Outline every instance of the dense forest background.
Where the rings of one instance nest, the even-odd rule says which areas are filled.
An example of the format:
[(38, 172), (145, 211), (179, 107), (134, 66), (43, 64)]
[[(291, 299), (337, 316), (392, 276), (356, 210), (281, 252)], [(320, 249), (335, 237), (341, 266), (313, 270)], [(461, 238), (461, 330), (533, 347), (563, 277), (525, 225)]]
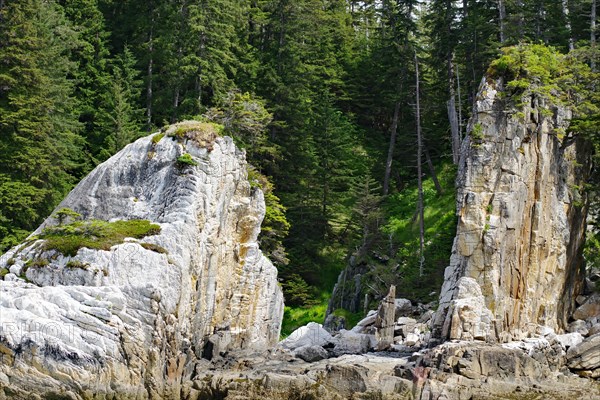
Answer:
[(73, 186), (95, 166), (132, 141), (175, 121), (195, 118), (220, 123), (245, 149), (254, 168), (250, 175), (262, 183), (269, 206), (260, 241), (279, 269), (288, 306), (287, 319), (321, 318), (332, 287), (346, 262), (362, 259), (372, 277), (370, 290), (374, 300), (384, 295), (390, 282), (400, 283), (399, 294), (420, 301), (431, 300), (447, 264), (455, 228), (453, 180), (460, 147), (476, 90), (491, 60), (498, 56), (502, 47), (529, 41), (551, 46), (561, 52), (578, 51), (592, 70), (596, 68), (596, 0), (182, 0), (0, 0), (0, 251), (15, 245), (36, 228)]

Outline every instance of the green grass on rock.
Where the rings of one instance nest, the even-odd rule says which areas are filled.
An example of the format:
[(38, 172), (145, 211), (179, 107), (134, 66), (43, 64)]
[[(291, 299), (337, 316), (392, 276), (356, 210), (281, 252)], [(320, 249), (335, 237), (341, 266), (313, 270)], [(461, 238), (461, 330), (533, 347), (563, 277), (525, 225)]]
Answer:
[(45, 249), (50, 250), (56, 250), (65, 255), (70, 256), (75, 256), (80, 248), (84, 247), (99, 250), (109, 250), (112, 246), (123, 243), (125, 238), (134, 238), (139, 239), (160, 233), (160, 226), (152, 223), (146, 220), (122, 220), (111, 222), (99, 220), (91, 220), (87, 221), (76, 221), (69, 224), (50, 227), (45, 229), (39, 237), (45, 240)]

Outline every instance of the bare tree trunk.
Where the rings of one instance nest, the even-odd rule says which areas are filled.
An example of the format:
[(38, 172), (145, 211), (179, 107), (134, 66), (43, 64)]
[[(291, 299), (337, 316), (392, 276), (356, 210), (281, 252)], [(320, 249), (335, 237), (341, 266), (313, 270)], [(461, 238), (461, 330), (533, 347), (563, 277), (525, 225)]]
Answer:
[(573, 50), (574, 48), (574, 40), (572, 35), (572, 31), (569, 13), (568, 0), (562, 0), (562, 8), (565, 19), (565, 27), (567, 30), (569, 37), (569, 50)]
[(417, 141), (417, 164), (418, 186), (418, 207), (419, 221), (420, 243), (420, 253), (419, 272), (420, 276), (423, 276), (424, 261), (424, 215), (423, 196), (422, 173), (422, 155), (423, 145), (421, 129), (420, 112), (420, 89), (419, 66), (416, 50), (414, 54), (416, 87), (416, 119)]
[(146, 87), (146, 128), (148, 132), (152, 129), (153, 103), (153, 68), (154, 60), (153, 56), (154, 48), (154, 28), (155, 20), (154, 5), (151, 0), (149, 7), (150, 19), (150, 25), (148, 35), (148, 52), (149, 56), (147, 68)]
[(591, 9), (590, 33), (590, 45), (592, 50), (591, 63), (591, 67), (592, 71), (596, 72), (596, 63), (595, 61), (596, 53), (595, 49), (596, 45), (596, 20), (597, 16), (596, 11), (596, 0), (592, 0)]
[(458, 109), (459, 131), (459, 135), (460, 143), (462, 143), (463, 137), (463, 133), (462, 135), (463, 129), (462, 108), (462, 104), (460, 80), (459, 69), (457, 66), (456, 71), (457, 85), (458, 105)]
[(506, 40), (505, 33), (506, 11), (504, 0), (498, 0), (499, 15), (500, 35), (500, 43), (503, 44)]
[(452, 56), (449, 52), (447, 61), (448, 75), (448, 84), (450, 97), (447, 103), (447, 109), (451, 132), (451, 141), (453, 161), (454, 164), (458, 164), (460, 147), (459, 129), (456, 108), (454, 73)]
[[(448, 120), (449, 120), (451, 131), (451, 141), (453, 160), (454, 164), (458, 164), (458, 158), (460, 145), (459, 130), (457, 118), (454, 74), (453, 53), (449, 47), (447, 50), (447, 67), (448, 81), (449, 99), (447, 103)], [(446, 32), (449, 38), (452, 36), (451, 26), (451, 21), (446, 21)], [(452, 5), (451, 1), (446, 1), (446, 13), (450, 16), (452, 11), (451, 9)]]
[(523, 11), (524, 5), (523, 0), (517, 0), (517, 4), (518, 14), (517, 18), (518, 38), (520, 40), (524, 39), (524, 15)]
[[(544, 3), (545, 2), (541, 1), (538, 7), (538, 10), (536, 16), (536, 38), (537, 40), (541, 40), (542, 36), (546, 36), (547, 38), (547, 35), (542, 35), (542, 27), (545, 26), (544, 4)], [(548, 43), (546, 39), (543, 39), (544, 43)]]
[(383, 195), (387, 195), (389, 192), (389, 183), (395, 145), (397, 134), (397, 130), (398, 120), (400, 108), (400, 101), (396, 101), (392, 124), (390, 132), (390, 139), (388, 149), (388, 154), (387, 158), (384, 178), (383, 189)]
[(423, 143), (423, 148), (426, 159), (430, 173), (436, 189), (436, 192), (440, 195), (441, 195), (445, 192), (444, 191), (440, 184), (431, 159), (429, 151), (426, 145), (424, 144)]

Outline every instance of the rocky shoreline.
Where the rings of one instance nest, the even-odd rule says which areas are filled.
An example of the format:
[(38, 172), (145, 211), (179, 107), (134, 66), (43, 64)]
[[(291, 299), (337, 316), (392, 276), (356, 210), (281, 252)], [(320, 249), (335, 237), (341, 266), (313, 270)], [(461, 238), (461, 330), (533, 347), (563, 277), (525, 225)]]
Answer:
[[(72, 191), (55, 212), (82, 217), (68, 225), (54, 214), (26, 242), (0, 257), (0, 268), (5, 272), (0, 281), (0, 399), (68, 400), (349, 399), (461, 400), (466, 399), (600, 399), (600, 272), (586, 271), (582, 255), (586, 226), (586, 198), (576, 190), (590, 169), (589, 149), (577, 141), (563, 142), (554, 132), (568, 128), (570, 111), (532, 95), (524, 101), (523, 118), (505, 103), (503, 80), (483, 80), (469, 127), (478, 134), (465, 139), (458, 176), (457, 233), (438, 303), (414, 305), (408, 299), (397, 299), (393, 285), (379, 307), (348, 331), (343, 320), (330, 314), (323, 325), (311, 322), (277, 344), (283, 312), (283, 296), (277, 280), (277, 270), (259, 249), (258, 236), (266, 210), (262, 192), (249, 181), (245, 155), (230, 138), (217, 136), (208, 123), (188, 121), (132, 143), (97, 168)], [(98, 227), (115, 229), (129, 224), (138, 227), (114, 242), (88, 244)], [(74, 249), (61, 247), (65, 236), (85, 244)], [(140, 234), (138, 225), (149, 228)]]

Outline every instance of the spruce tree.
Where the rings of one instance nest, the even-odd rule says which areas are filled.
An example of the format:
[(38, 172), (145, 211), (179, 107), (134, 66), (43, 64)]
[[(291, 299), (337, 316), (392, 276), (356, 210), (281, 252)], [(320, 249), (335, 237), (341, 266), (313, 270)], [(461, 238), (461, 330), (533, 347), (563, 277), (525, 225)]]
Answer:
[[(75, 89), (75, 95), (78, 100), (78, 107), (79, 119), (84, 125), (84, 130), (82, 134), (86, 140), (86, 146), (91, 157), (97, 157), (103, 144), (104, 138), (101, 132), (96, 129), (102, 108), (103, 99), (110, 93), (111, 79), (108, 66), (110, 56), (107, 44), (109, 34), (105, 29), (104, 17), (99, 8), (98, 0), (59, 0), (66, 16), (77, 33), (77, 40), (73, 45), (73, 50), (71, 54), (72, 61), (77, 64), (77, 68), (73, 71), (73, 78), (76, 84)], [(93, 159), (89, 162), (94, 163)]]
[(111, 85), (103, 100), (102, 108), (99, 114), (96, 130), (104, 139), (102, 148), (99, 154), (101, 160), (107, 159), (128, 144), (142, 135), (142, 128), (143, 110), (136, 106), (141, 94), (141, 81), (135, 68), (136, 61), (131, 51), (126, 46), (123, 52), (112, 61)]
[(77, 104), (74, 94), (73, 82), (69, 77), (73, 75), (76, 66), (71, 60), (72, 45), (78, 41), (78, 36), (65, 17), (60, 7), (52, 1), (24, 0), (4, 4), (0, 11), (0, 35), (2, 42), (0, 49), (0, 176), (0, 220), (1, 246), (5, 248), (23, 238), (26, 232), (33, 230), (69, 190), (74, 180), (72, 174), (78, 167), (76, 160), (80, 157), (82, 140), (78, 135), (80, 128), (76, 115)]

